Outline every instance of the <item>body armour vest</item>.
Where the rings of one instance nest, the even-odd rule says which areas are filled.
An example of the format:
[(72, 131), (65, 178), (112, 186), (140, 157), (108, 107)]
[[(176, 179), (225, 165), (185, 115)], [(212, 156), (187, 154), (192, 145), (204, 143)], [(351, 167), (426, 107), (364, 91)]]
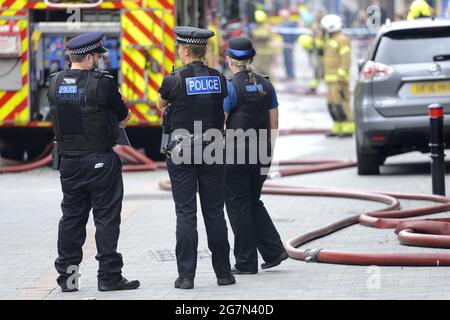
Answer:
[(99, 80), (106, 75), (101, 72), (81, 72), (75, 77), (64, 70), (52, 76), (50, 83), (48, 95), (51, 107), (51, 115), (55, 134), (59, 152), (63, 154), (78, 153), (85, 153), (99, 151), (112, 148), (114, 144), (114, 131), (112, 128), (111, 119), (105, 107), (99, 106), (97, 99), (97, 89)]
[(202, 125), (202, 132), (214, 128), (223, 131), (224, 121), (223, 105), (224, 95), (223, 89), (224, 85), (224, 78), (219, 71), (209, 68), (202, 63), (193, 63), (177, 71), (173, 74), (178, 78), (179, 86), (178, 94), (171, 103), (170, 131), (172, 132), (177, 129), (187, 129), (191, 134), (194, 133), (194, 122), (201, 121)]
[[(271, 88), (269, 80), (264, 77), (259, 75), (255, 75), (258, 88), (251, 82), (249, 72), (240, 72), (235, 74), (232, 80), (232, 83), (235, 88), (237, 95), (237, 105), (230, 113), (227, 122), (227, 129), (241, 129), (245, 130), (252, 129), (258, 130), (263, 129), (269, 129), (269, 111), (267, 107), (268, 92), (270, 92)], [(261, 95), (258, 91), (263, 91), (267, 94)]]
[[(229, 114), (227, 122), (227, 136), (229, 135), (228, 130), (233, 130), (235, 155), (234, 163), (239, 163), (238, 159), (245, 151), (245, 164), (264, 164), (260, 156), (263, 155), (271, 156), (270, 133), (268, 129), (270, 128), (270, 114), (267, 107), (271, 85), (268, 79), (259, 75), (255, 75), (256, 81), (256, 85), (251, 81), (249, 73), (244, 71), (235, 74), (231, 81), (236, 91), (237, 97), (237, 103), (235, 107)], [(231, 141), (227, 138), (227, 149)], [(238, 138), (243, 136), (245, 139)]]

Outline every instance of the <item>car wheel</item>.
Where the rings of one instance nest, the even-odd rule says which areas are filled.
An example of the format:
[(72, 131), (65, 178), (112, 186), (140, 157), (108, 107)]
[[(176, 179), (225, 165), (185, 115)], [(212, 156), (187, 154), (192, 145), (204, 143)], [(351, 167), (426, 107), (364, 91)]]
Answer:
[(361, 175), (379, 175), (380, 173), (380, 164), (381, 166), (380, 158), (379, 154), (375, 152), (370, 152), (372, 153), (365, 152), (358, 147), (357, 150), (357, 162), (358, 174)]

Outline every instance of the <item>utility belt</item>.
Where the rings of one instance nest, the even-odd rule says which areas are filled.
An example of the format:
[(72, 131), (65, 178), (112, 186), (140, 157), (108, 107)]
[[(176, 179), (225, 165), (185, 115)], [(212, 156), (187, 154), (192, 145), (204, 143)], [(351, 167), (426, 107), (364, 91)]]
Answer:
[[(161, 146), (161, 153), (166, 155), (169, 158), (176, 154), (180, 157), (182, 157), (184, 148), (191, 148), (195, 146), (206, 146), (212, 143), (214, 141), (207, 140), (205, 134), (187, 134), (189, 135), (181, 134), (176, 134), (172, 133), (164, 134), (163, 132), (163, 140)], [(224, 134), (224, 131), (221, 133)]]
[(78, 154), (62, 154), (59, 156), (63, 159), (82, 159), (91, 157), (95, 156), (112, 152), (112, 149), (105, 149), (103, 150), (95, 151)]

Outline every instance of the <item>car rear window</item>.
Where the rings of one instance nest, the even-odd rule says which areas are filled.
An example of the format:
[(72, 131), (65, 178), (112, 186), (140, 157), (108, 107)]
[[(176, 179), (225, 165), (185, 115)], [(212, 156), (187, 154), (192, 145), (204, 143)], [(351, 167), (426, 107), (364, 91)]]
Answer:
[(440, 28), (416, 29), (391, 32), (382, 37), (379, 43), (375, 56), (375, 61), (388, 65), (399, 64), (425, 63), (434, 61), (437, 57), (450, 55), (450, 28), (446, 27)]

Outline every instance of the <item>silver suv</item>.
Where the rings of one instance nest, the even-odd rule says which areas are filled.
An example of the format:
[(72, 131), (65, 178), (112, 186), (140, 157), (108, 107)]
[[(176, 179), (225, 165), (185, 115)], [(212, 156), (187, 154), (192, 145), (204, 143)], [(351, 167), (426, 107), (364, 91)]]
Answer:
[[(360, 74), (356, 85), (354, 103), (357, 132), (357, 146), (358, 174), (363, 175), (379, 175), (379, 168), (389, 156), (414, 151), (429, 152), (429, 123), (427, 106), (433, 103), (439, 103), (444, 105), (446, 113), (450, 113), (450, 21), (445, 20), (420, 19), (415, 21), (402, 21), (385, 26), (380, 30), (370, 51), (367, 60), (359, 62)], [(450, 138), (450, 119), (445, 119), (446, 139)]]

